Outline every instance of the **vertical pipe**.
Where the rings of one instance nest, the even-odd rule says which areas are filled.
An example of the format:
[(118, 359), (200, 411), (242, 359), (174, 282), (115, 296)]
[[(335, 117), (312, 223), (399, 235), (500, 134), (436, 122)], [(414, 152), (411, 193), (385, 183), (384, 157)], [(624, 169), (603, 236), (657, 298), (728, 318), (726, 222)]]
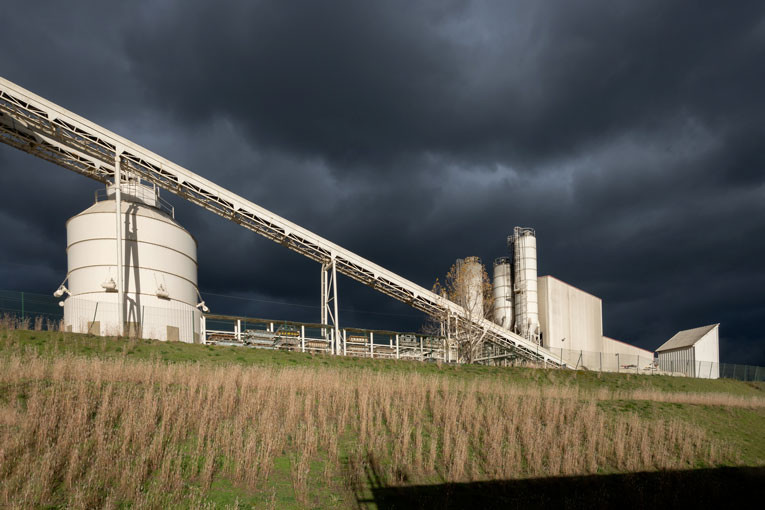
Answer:
[(335, 332), (336, 338), (339, 336), (339, 326), (338, 303), (337, 278), (336, 263), (336, 259), (334, 256), (332, 259), (332, 273), (333, 295), (334, 317), (334, 325), (336, 333)]
[(445, 352), (446, 352), (445, 356), (445, 360), (450, 363), (451, 359), (451, 344), (449, 328), (450, 324), (449, 320), (449, 316), (447, 315), (446, 325), (442, 334), (445, 338), (444, 337)]
[(343, 355), (346, 356), (347, 354), (347, 334), (346, 330), (343, 330)]
[(371, 331), (369, 335), (370, 349), (370, 357), (374, 358), (374, 333), (372, 332)]
[(303, 325), (301, 325), (301, 352), (305, 352), (305, 326)]
[(117, 254), (117, 267), (118, 279), (117, 283), (118, 297), (118, 336), (122, 336), (124, 331), (124, 306), (125, 296), (123, 266), (123, 256), (122, 252), (123, 248), (122, 233), (121, 196), (121, 147), (115, 147), (115, 175), (114, 182), (115, 186), (116, 232)]
[(241, 320), (239, 319), (237, 319), (236, 324), (236, 338), (238, 342), (241, 342)]
[(206, 319), (204, 315), (201, 315), (200, 320), (200, 331), (201, 343), (206, 344)]
[[(322, 262), (321, 271), (321, 324), (325, 326), (328, 325), (327, 311), (328, 305), (328, 293), (327, 270), (326, 266)], [(326, 338), (326, 328), (322, 328), (321, 332), (322, 338)]]
[(397, 334), (395, 335), (396, 351), (396, 359), (400, 359), (399, 337), (399, 335)]

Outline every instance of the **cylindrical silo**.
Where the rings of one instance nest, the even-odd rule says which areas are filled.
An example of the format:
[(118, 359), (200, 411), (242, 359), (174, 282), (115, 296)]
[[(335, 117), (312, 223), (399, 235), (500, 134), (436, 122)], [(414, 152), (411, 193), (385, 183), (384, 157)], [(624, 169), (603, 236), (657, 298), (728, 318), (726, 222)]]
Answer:
[(512, 330), (515, 320), (513, 306), (513, 291), (512, 266), (509, 257), (499, 257), (494, 262), (494, 278), (493, 282), (494, 302), (494, 321), (501, 326), (507, 329)]
[(457, 260), (456, 268), (457, 272), (457, 286), (458, 300), (460, 305), (467, 309), (471, 316), (484, 318), (483, 288), (483, 266), (479, 257), (472, 256)]
[(514, 273), (515, 280), (514, 284), (515, 306), (515, 329), (520, 335), (538, 342), (539, 336), (538, 302), (537, 291), (537, 260), (535, 231), (530, 228), (515, 227), (512, 239), (514, 262)]
[[(123, 334), (163, 340), (178, 340), (186, 342), (199, 342), (201, 312), (197, 307), (197, 242), (175, 219), (172, 208), (162, 203), (155, 188), (134, 182), (122, 185), (121, 202), (122, 247), (124, 293), (123, 312)], [(64, 323), (70, 331), (103, 335), (119, 334), (117, 250), (116, 204), (111, 186), (92, 206), (67, 221), (68, 288), (70, 295), (64, 303)]]

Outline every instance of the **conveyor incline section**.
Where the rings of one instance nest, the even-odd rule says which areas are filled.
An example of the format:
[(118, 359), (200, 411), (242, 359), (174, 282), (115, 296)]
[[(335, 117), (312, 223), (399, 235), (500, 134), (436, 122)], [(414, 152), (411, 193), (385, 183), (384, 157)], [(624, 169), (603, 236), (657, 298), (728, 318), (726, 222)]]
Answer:
[(131, 174), (160, 187), (320, 263), (330, 263), (333, 259), (339, 272), (428, 314), (435, 315), (449, 315), (465, 325), (485, 331), (485, 340), (499, 349), (497, 357), (516, 355), (531, 360), (566, 366), (560, 358), (548, 350), (509, 331), (486, 319), (470, 320), (462, 307), (404, 278), (301, 227), (122, 137), (32, 93), (4, 78), (0, 78), (0, 141), (103, 183), (111, 183), (115, 174), (115, 160), (119, 157), (123, 175)]

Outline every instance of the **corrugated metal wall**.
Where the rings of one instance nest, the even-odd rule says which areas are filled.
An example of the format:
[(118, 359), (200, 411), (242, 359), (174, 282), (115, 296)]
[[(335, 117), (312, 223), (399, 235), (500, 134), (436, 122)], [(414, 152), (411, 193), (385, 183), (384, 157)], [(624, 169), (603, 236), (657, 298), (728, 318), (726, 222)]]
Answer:
[(683, 375), (694, 377), (696, 371), (694, 351), (693, 346), (687, 348), (658, 353), (658, 361), (659, 369), (666, 372), (685, 374)]

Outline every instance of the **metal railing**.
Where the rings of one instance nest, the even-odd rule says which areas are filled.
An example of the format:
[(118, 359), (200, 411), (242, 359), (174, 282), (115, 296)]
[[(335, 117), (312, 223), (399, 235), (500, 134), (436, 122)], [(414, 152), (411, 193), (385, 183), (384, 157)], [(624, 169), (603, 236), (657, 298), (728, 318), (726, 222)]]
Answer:
[(420, 361), (440, 361), (448, 363), (456, 362), (458, 358), (457, 346), (448, 342), (446, 338), (419, 333), (406, 333), (390, 331), (355, 328), (340, 328), (337, 338), (334, 327), (322, 324), (219, 315), (208, 315), (203, 318), (202, 336), (207, 344), (232, 345), (268, 349), (318, 353), (338, 353), (344, 356), (391, 359), (406, 359)]
[[(174, 211), (174, 207), (166, 200), (160, 196), (159, 188), (150, 188), (139, 183), (129, 182), (122, 184), (121, 189), (124, 199), (126, 195), (134, 197), (139, 201), (150, 206), (155, 207), (175, 218)], [(97, 189), (94, 193), (94, 202), (111, 199), (110, 192), (108, 189)]]

